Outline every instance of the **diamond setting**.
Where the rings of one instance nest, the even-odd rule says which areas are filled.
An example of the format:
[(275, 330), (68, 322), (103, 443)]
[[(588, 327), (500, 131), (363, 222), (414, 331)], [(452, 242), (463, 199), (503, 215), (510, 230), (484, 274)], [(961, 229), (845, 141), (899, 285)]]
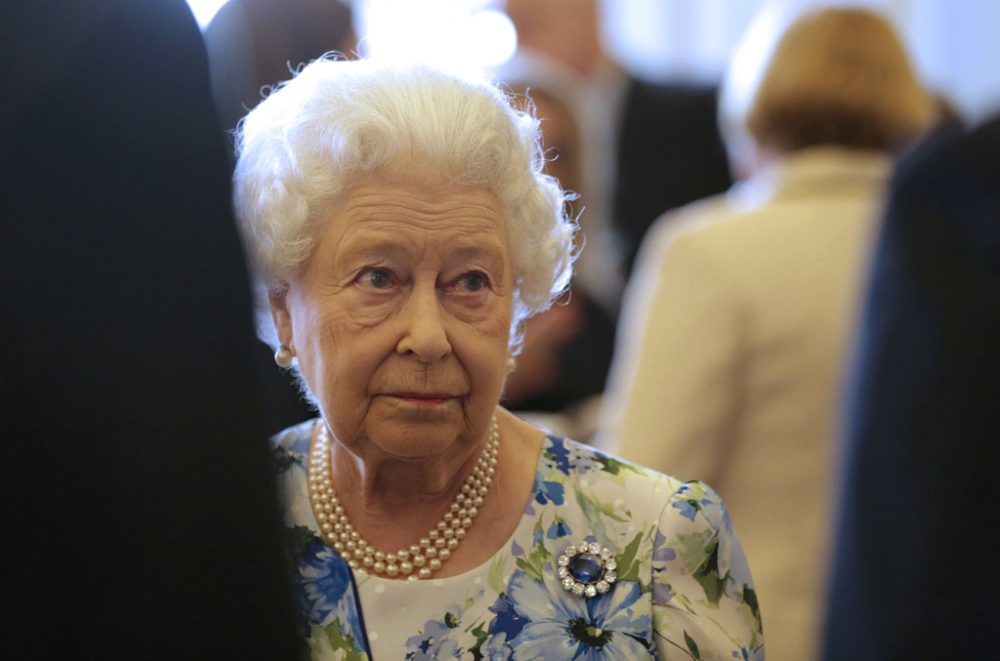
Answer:
[(563, 588), (577, 596), (588, 598), (606, 594), (617, 579), (617, 562), (613, 552), (599, 543), (583, 541), (578, 544), (568, 546), (559, 557), (557, 561), (557, 574)]

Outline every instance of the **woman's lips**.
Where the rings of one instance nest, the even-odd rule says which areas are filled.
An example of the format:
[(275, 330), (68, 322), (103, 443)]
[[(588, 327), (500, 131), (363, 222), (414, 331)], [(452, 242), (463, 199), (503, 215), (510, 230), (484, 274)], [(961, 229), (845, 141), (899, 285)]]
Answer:
[(455, 398), (451, 395), (436, 393), (392, 393), (389, 396), (417, 406), (433, 407), (441, 405)]

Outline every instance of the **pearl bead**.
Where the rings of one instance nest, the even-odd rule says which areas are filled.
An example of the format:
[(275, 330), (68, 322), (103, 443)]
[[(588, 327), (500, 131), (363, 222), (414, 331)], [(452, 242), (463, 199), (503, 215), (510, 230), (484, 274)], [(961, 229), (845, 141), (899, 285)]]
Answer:
[(362, 567), (374, 574), (383, 574), (393, 577), (401, 574), (409, 580), (430, 578), (452, 554), (471, 526), (491, 483), (497, 461), (499, 441), (499, 427), (494, 417), (486, 445), (443, 518), (417, 543), (390, 553), (375, 550), (353, 527), (333, 488), (330, 459), (329, 428), (322, 424), (310, 454), (308, 466), (308, 491), (320, 530), (335, 551), (354, 569)]

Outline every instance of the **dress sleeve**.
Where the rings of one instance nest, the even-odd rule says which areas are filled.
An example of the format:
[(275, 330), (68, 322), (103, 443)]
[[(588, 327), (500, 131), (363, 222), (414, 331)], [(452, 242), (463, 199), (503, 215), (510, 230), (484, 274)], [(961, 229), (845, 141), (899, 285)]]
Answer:
[(601, 447), (607, 447), (625, 458), (658, 471), (690, 479), (715, 481), (725, 456), (724, 445), (732, 437), (741, 413), (740, 382), (738, 375), (742, 367), (742, 338), (746, 325), (732, 287), (724, 279), (698, 231), (676, 235), (666, 231), (642, 251), (641, 261), (628, 287), (602, 421)]
[(765, 658), (761, 620), (755, 589), (746, 558), (724, 504), (711, 488), (700, 482), (686, 482), (675, 491), (660, 516), (654, 542), (652, 566), (652, 585), (654, 638), (659, 658), (732, 659), (761, 661)]

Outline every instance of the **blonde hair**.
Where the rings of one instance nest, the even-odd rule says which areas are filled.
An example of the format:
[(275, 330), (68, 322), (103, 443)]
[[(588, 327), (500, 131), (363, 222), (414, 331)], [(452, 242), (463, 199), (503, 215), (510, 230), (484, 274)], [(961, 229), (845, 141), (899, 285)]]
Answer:
[[(830, 8), (803, 15), (791, 24), (770, 48), (754, 45), (760, 55), (757, 72), (746, 72), (747, 65), (735, 59), (733, 65), (744, 77), (757, 78), (746, 95), (744, 107), (728, 108), (730, 127), (741, 129), (758, 145), (780, 152), (827, 144), (866, 149), (892, 150), (912, 142), (931, 126), (936, 116), (933, 97), (919, 81), (904, 47), (892, 25), (882, 16), (862, 8)], [(726, 86), (733, 86), (735, 77), (729, 76)]]

